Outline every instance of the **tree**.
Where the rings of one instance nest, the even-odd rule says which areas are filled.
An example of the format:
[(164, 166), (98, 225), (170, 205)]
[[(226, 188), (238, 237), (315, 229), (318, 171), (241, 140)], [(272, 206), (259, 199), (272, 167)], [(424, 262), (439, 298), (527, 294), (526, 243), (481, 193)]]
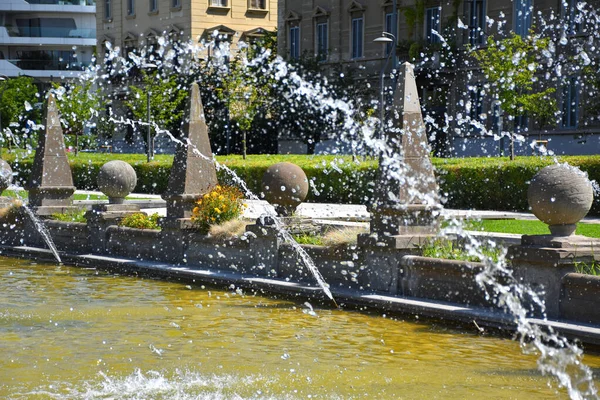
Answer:
[[(553, 98), (554, 88), (543, 88), (536, 75), (540, 69), (540, 60), (542, 52), (548, 48), (550, 40), (532, 35), (523, 38), (513, 32), (510, 37), (497, 41), (491, 35), (487, 40), (487, 47), (474, 50), (473, 54), (489, 83), (491, 92), (503, 111), (512, 118), (529, 113), (535, 115), (540, 119), (546, 119), (557, 111), (556, 102)], [(514, 128), (510, 126), (510, 158), (514, 160)]]
[(79, 136), (84, 135), (85, 128), (93, 126), (92, 120), (98, 117), (99, 111), (103, 108), (104, 103), (100, 95), (99, 89), (93, 89), (91, 81), (83, 81), (81, 82), (72, 82), (62, 86), (58, 83), (53, 83), (53, 90), (56, 94), (57, 104), (60, 112), (64, 133), (67, 135), (74, 135), (75, 139), (75, 155), (79, 148)]
[[(148, 105), (147, 96), (150, 95), (150, 121), (151, 125), (155, 124), (162, 129), (169, 130), (174, 137), (179, 137), (181, 124), (183, 119), (186, 101), (188, 94), (188, 88), (182, 87), (177, 81), (175, 76), (166, 74), (164, 75), (157, 72), (149, 73), (143, 71), (141, 83), (129, 86), (131, 94), (125, 102), (126, 105), (131, 111), (135, 120), (140, 121), (147, 121)], [(145, 139), (147, 135), (143, 135)]]
[[(20, 77), (8, 79), (0, 82), (0, 125), (3, 143), (5, 140), (5, 128), (18, 124), (22, 129), (26, 129), (26, 120), (29, 119), (37, 122), (40, 118), (39, 109), (33, 107), (36, 103), (40, 101), (38, 91), (33, 79), (28, 77), (20, 76)], [(18, 137), (13, 136), (12, 139), (18, 141)]]

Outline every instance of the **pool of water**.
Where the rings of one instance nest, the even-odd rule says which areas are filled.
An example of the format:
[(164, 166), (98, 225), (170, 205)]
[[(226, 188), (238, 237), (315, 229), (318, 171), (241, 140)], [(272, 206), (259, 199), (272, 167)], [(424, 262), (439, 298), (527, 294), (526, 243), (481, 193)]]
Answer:
[[(524, 398), (567, 398), (565, 392), (548, 386), (548, 379), (536, 371), (536, 357), (522, 354), (517, 343), (507, 339), (464, 332), (438, 324), (407, 321), (385, 315), (317, 308), (313, 310), (302, 301), (279, 300), (250, 293), (110, 274), (106, 272), (3, 258), (0, 262), (0, 398), (17, 399), (109, 398), (122, 399), (207, 399), (406, 398)], [(600, 368), (600, 357), (587, 354), (584, 361), (593, 368)]]

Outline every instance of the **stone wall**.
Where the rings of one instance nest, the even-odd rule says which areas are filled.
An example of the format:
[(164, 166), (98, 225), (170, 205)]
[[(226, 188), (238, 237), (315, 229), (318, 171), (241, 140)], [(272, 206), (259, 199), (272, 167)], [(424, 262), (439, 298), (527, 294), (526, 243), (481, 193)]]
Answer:
[[(374, 252), (373, 248), (356, 246), (331, 248), (320, 246), (302, 245), (332, 289), (367, 294), (379, 294), (407, 299), (425, 300), (461, 307), (495, 308), (474, 278), (484, 267), (479, 263), (429, 258), (408, 254), (406, 250), (382, 249)], [(293, 246), (284, 243), (268, 228), (261, 234), (252, 234), (253, 227), (242, 239), (216, 239), (189, 230), (182, 235), (183, 256), (174, 263), (161, 231), (127, 228), (110, 225), (103, 231), (106, 237), (104, 250), (93, 252), (111, 257), (164, 262), (183, 266), (187, 269), (239, 274), (237, 276), (275, 279), (292, 284), (318, 287), (315, 279)], [(570, 267), (549, 266), (545, 276), (552, 276), (541, 288), (539, 276), (545, 274), (539, 265), (527, 274), (532, 267), (517, 260), (513, 267), (516, 275), (527, 284), (532, 284), (544, 290), (550, 307), (548, 318), (598, 325), (600, 321), (600, 277), (573, 273)], [(69, 254), (90, 254), (93, 241), (88, 225), (46, 220), (45, 224), (59, 250)], [(26, 220), (22, 224), (0, 231), (3, 246), (24, 246), (46, 247), (42, 238)]]

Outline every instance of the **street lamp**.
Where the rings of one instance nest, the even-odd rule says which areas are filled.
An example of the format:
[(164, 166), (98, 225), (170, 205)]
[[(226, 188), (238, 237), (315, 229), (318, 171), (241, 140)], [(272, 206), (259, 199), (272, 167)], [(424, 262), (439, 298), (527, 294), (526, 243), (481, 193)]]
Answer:
[[(387, 56), (386, 61), (383, 65), (380, 74), (380, 137), (383, 138), (384, 130), (384, 120), (385, 114), (384, 110), (385, 106), (385, 99), (384, 80), (385, 72), (389, 63), (392, 53), (395, 53), (395, 49), (393, 47), (389, 52)], [(374, 43), (381, 43), (385, 45), (392, 43), (396, 44), (396, 38), (393, 34), (386, 32), (382, 32), (381, 36), (373, 40)]]
[[(150, 103), (151, 105), (150, 99), (151, 93), (148, 87), (146, 87), (147, 112), (147, 162), (152, 161), (154, 157), (153, 140), (151, 132), (151, 116)], [(149, 63), (143, 63), (142, 66), (144, 68), (157, 68), (157, 65)]]
[[(2, 137), (2, 143), (0, 143), (0, 153), (1, 155), (3, 144), (4, 146), (4, 139), (2, 125), (2, 114), (0, 109), (0, 134)], [(8, 77), (4, 75), (0, 75), (0, 81), (4, 81), (8, 80)], [(7, 87), (5, 86), (0, 93), (0, 102), (1, 102), (4, 92), (5, 91)]]

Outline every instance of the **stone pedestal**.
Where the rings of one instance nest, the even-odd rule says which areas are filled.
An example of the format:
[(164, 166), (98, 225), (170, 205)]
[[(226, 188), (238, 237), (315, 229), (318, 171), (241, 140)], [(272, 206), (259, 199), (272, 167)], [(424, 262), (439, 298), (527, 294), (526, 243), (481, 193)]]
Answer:
[(63, 134), (60, 122), (60, 118), (54, 97), (51, 93), (48, 97), (44, 120), (45, 131), (40, 135), (29, 183), (25, 186), (29, 193), (29, 205), (38, 215), (47, 216), (56, 213), (62, 213), (78, 210), (72, 205), (73, 195), (75, 189), (69, 164), (66, 153)]
[[(548, 318), (559, 318), (560, 314), (561, 282), (565, 275), (575, 271), (575, 267), (578, 262), (592, 263), (595, 258), (600, 260), (600, 241), (586, 237), (580, 236), (559, 237), (548, 235), (533, 236), (523, 235), (522, 244), (517, 246), (510, 246), (508, 256), (512, 263), (515, 277), (518, 281), (531, 287), (544, 301), (546, 305), (546, 314)], [(540, 311), (538, 306), (532, 305), (532, 315), (540, 317)]]
[(217, 184), (216, 168), (213, 159), (203, 107), (200, 97), (198, 85), (194, 83), (191, 88), (189, 101), (184, 123), (182, 128), (183, 134), (181, 140), (177, 145), (177, 149), (169, 178), (167, 190), (161, 197), (167, 202), (167, 219), (190, 218), (195, 201), (203, 195), (211, 191)]
[(422, 117), (418, 93), (412, 64), (406, 63), (400, 66), (398, 82), (395, 92), (390, 124), (386, 124), (385, 139), (387, 146), (380, 159), (373, 200), (369, 207), (371, 215), (371, 233), (376, 234), (381, 239), (385, 236), (406, 236), (402, 238), (388, 240), (396, 248), (403, 243), (420, 242), (426, 235), (435, 235), (439, 226), (438, 218), (441, 207), (439, 203), (438, 187), (434, 174), (434, 169), (429, 157), (430, 149), (428, 143), (426, 129)]

